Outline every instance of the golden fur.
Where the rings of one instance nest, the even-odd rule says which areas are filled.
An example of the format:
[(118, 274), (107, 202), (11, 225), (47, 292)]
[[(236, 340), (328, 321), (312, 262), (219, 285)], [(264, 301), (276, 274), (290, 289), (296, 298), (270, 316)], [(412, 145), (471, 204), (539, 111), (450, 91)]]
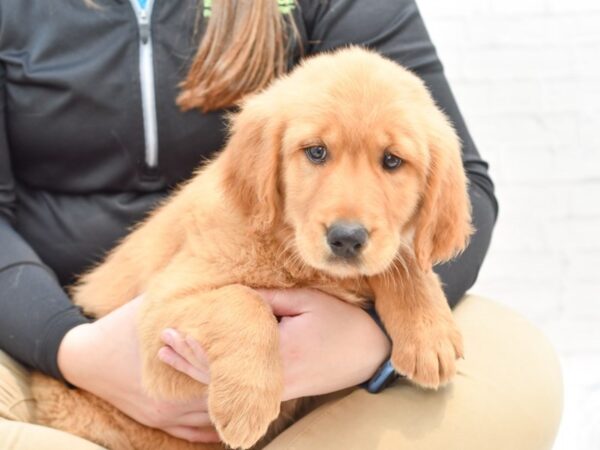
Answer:
[[(375, 305), (393, 341), (392, 361), (397, 370), (422, 386), (436, 388), (455, 374), (455, 358), (462, 356), (462, 342), (432, 264), (451, 258), (465, 247), (471, 230), (466, 181), (460, 155), (460, 144), (450, 124), (434, 103), (423, 83), (404, 68), (374, 53), (356, 47), (307, 59), (297, 70), (273, 83), (266, 91), (247, 99), (232, 121), (231, 136), (225, 149), (112, 251), (101, 265), (83, 276), (73, 291), (74, 300), (90, 314), (101, 317), (144, 292), (145, 300), (138, 319), (143, 361), (143, 383), (151, 395), (182, 399), (208, 391), (209, 414), (223, 442), (232, 447), (248, 448), (256, 444), (271, 426), (270, 436), (291, 421), (300, 402), (282, 402), (282, 369), (279, 356), (277, 320), (253, 288), (316, 287), (358, 304), (365, 298), (376, 298)], [(91, 394), (68, 389), (46, 377), (35, 375), (34, 386), (39, 422), (83, 436), (112, 449), (188, 448), (207, 449), (219, 446), (188, 443), (140, 425)], [(209, 360), (212, 381), (207, 387), (157, 361), (161, 329), (172, 326), (201, 341)], [(326, 227), (341, 219), (361, 222), (370, 233), (360, 259), (354, 264), (333, 259), (324, 236)], [(319, 166), (309, 161), (303, 149), (312, 145), (325, 145), (330, 159)], [(404, 160), (396, 171), (386, 171), (381, 167), (384, 151)]]

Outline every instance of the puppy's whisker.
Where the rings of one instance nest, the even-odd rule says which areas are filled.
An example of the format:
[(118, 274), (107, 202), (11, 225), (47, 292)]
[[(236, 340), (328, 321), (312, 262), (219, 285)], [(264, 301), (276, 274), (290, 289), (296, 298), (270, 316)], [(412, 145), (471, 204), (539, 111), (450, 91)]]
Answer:
[[(413, 251), (409, 243), (402, 239), (401, 238), (399, 245), (399, 250), (395, 256), (394, 261), (400, 264), (404, 270), (406, 276), (408, 276), (409, 272), (408, 266), (404, 255), (409, 254)], [(395, 270), (400, 270), (397, 266)], [(399, 278), (401, 275), (398, 271)], [(393, 265), (396, 266), (396, 264)]]
[(393, 280), (390, 273), (390, 268), (388, 268), (383, 273), (382, 272), (384, 285), (388, 288), (392, 286)]
[(395, 258), (393, 266), (394, 266), (394, 270), (397, 272), (397, 276), (402, 279), (402, 273), (399, 271), (401, 266), (404, 271), (404, 276), (408, 276), (409, 272), (407, 264), (405, 260), (401, 254), (398, 254)]
[(276, 262), (282, 259), (283, 259), (284, 255), (289, 252), (288, 244), (285, 242), (281, 242), (276, 250), (275, 255)]
[[(301, 271), (307, 270), (308, 266), (300, 255), (297, 250), (296, 240), (295, 236), (290, 240), (283, 242), (282, 258), (286, 262), (293, 267), (297, 267)], [(285, 254), (285, 260), (283, 257)]]
[(402, 280), (400, 269), (396, 261), (400, 263), (401, 266), (403, 264), (403, 260), (399, 259), (395, 259), (390, 269), (390, 276), (394, 276), (396, 283), (397, 283), (401, 282), (401, 278)]
[(305, 265), (304, 261), (300, 257), (297, 252), (296, 241), (295, 236), (290, 239), (282, 241), (277, 248), (275, 257), (277, 261), (281, 260), (286, 261), (290, 263)]

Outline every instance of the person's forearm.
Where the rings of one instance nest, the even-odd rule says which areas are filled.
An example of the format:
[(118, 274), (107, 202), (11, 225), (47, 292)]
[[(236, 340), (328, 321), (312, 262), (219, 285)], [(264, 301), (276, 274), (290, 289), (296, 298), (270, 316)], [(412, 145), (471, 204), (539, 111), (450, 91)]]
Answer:
[(78, 308), (73, 305), (53, 275), (39, 260), (33, 251), (20, 237), (5, 220), (0, 219), (0, 291), (0, 348), (18, 360), (31, 367), (57, 378), (62, 379), (57, 363), (57, 352), (63, 337), (72, 328), (87, 321)]

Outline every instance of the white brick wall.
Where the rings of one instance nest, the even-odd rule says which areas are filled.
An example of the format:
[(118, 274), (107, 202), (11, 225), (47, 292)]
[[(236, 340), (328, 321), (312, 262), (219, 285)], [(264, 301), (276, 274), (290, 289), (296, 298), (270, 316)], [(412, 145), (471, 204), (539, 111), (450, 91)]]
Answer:
[(490, 252), (474, 291), (505, 303), (524, 314), (545, 331), (560, 352), (565, 377), (565, 414), (555, 450), (600, 450), (600, 0), (418, 0), (420, 7), (470, 129), (482, 154), (490, 163), (500, 203), (500, 216)]

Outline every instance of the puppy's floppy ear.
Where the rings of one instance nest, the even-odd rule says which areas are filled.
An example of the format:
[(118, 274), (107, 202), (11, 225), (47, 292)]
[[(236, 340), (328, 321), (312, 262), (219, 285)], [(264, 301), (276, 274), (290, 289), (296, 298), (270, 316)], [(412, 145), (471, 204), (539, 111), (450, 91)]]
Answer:
[(472, 231), (471, 220), (471, 209), (467, 191), (467, 182), (461, 158), (461, 145), (458, 137), (444, 114), (433, 105), (428, 111), (424, 121), (427, 131), (427, 141), (431, 157), (425, 190), (417, 217), (414, 245), (415, 256), (421, 269), (427, 272), (436, 263), (448, 260), (465, 249)]
[(275, 222), (282, 208), (282, 198), (279, 187), (279, 170), (281, 156), (280, 152), (283, 132), (283, 123), (278, 117), (275, 105), (261, 94), (245, 101), (240, 111), (231, 118), (230, 138), (223, 154), (224, 172), (224, 190), (243, 211), (250, 216), (254, 226), (260, 229), (267, 229)]

